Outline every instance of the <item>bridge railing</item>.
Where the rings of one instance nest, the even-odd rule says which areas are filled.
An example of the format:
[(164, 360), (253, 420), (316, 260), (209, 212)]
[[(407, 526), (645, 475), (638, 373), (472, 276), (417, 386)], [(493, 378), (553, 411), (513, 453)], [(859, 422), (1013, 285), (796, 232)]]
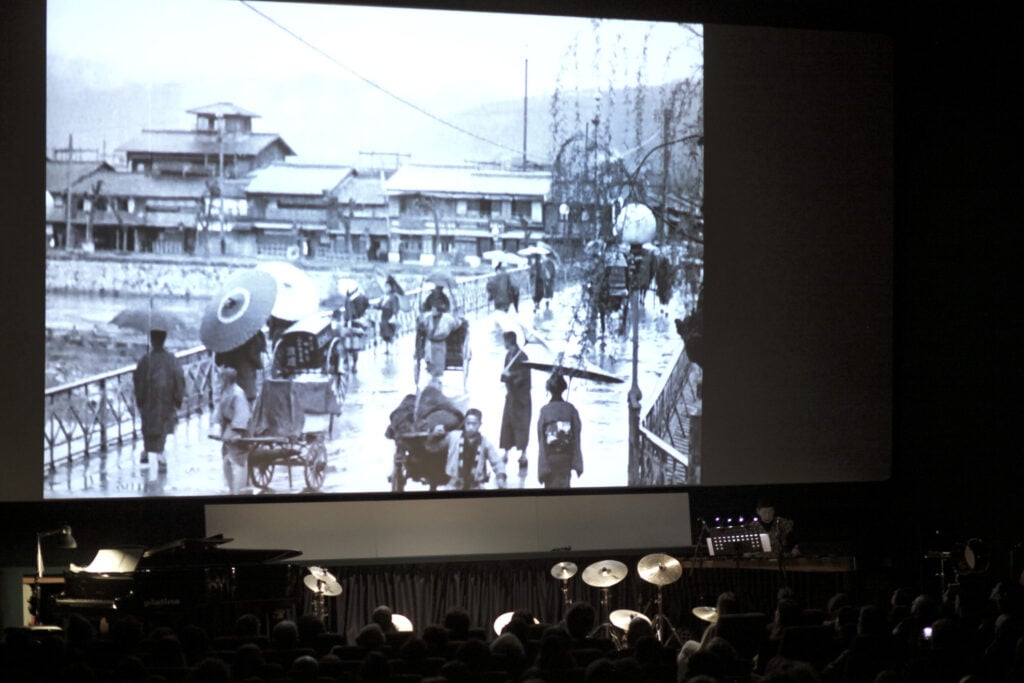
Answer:
[[(69, 465), (73, 459), (107, 452), (110, 447), (120, 447), (141, 437), (141, 421), (135, 401), (133, 380), (134, 366), (127, 366), (70, 383), (46, 389), (44, 399), (44, 465), (52, 471), (60, 459), (66, 459)], [(176, 353), (185, 374), (185, 392), (179, 418), (202, 413), (213, 406), (213, 354), (202, 346)]]
[(689, 429), (690, 429), (684, 388), (694, 367), (684, 350), (681, 346), (671, 370), (662, 376), (660, 384), (654, 393), (655, 398), (650, 409), (641, 421), (640, 438), (640, 484), (646, 486), (660, 486), (693, 483), (690, 458)]
[[(70, 465), (74, 459), (103, 453), (141, 439), (141, 421), (135, 401), (133, 378), (134, 366), (127, 366), (47, 389), (44, 396), (44, 466), (52, 471), (62, 459)], [(202, 346), (176, 353), (184, 371), (186, 388), (182, 406), (178, 413), (179, 420), (213, 409), (215, 398), (215, 367), (212, 352)], [(486, 291), (487, 274), (460, 282), (455, 296), (466, 315), (485, 314), (489, 307)], [(406, 292), (413, 305), (398, 314), (398, 335), (414, 334), (419, 305), (424, 287)], [(514, 281), (526, 292), (526, 269), (509, 271)], [(375, 334), (370, 341), (371, 346), (381, 343)]]

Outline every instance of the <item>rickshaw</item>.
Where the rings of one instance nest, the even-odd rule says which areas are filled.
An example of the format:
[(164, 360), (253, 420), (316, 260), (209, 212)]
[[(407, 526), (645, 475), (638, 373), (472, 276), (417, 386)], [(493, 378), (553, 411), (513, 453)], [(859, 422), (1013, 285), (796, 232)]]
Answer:
[(419, 392), (405, 396), (399, 405), (390, 415), (390, 423), (385, 433), (386, 437), (395, 441), (394, 466), (389, 478), (394, 492), (404, 491), (407, 481), (416, 481), (427, 485), (432, 492), (448, 482), (445, 468), (447, 457), (447, 442), (444, 436), (433, 433), (436, 426), (442, 425), (445, 433), (460, 426), (464, 417), (464, 410), (434, 386), (429, 385)]
[(288, 467), (289, 488), (292, 486), (292, 467), (302, 467), (307, 488), (316, 492), (323, 484), (327, 466), (326, 435), (333, 430), (334, 418), (340, 415), (347, 388), (347, 377), (343, 371), (343, 342), (331, 325), (331, 313), (323, 313), (294, 323), (283, 332), (273, 347), (271, 367), (255, 404), (250, 429), (252, 436), (241, 439), (241, 443), (249, 445), (248, 468), (252, 485), (264, 490), (269, 487), (277, 466)]

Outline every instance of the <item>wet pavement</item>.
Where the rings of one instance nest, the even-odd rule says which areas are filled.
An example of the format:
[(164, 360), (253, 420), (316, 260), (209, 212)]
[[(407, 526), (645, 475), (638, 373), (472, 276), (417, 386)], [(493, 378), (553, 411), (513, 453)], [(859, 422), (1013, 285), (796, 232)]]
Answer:
[[(361, 352), (356, 373), (351, 374), (342, 413), (330, 425), (327, 416), (308, 415), (304, 431), (326, 434), (327, 468), (319, 491), (307, 487), (302, 466), (276, 466), (268, 487), (256, 495), (317, 493), (321, 494), (390, 493), (395, 444), (384, 436), (392, 412), (404, 396), (415, 391), (412, 334), (405, 334), (387, 351), (383, 345)], [(206, 414), (182, 421), (167, 442), (167, 472), (160, 473), (154, 461), (147, 467), (139, 463), (140, 442), (66, 465), (47, 475), (44, 482), (46, 498), (86, 498), (226, 495), (219, 442), (209, 438), (211, 416)], [(584, 354), (588, 362), (624, 380), (620, 385), (572, 379), (566, 397), (581, 413), (584, 476), (572, 478), (571, 487), (614, 487), (627, 485), (628, 433), (627, 393), (630, 387), (632, 346), (629, 338), (608, 333), (603, 345), (599, 340)], [(443, 377), (443, 392), (463, 408), (478, 407), (483, 413), (482, 434), (497, 444), (504, 396), (500, 375), (504, 357), (498, 318), (494, 313), (471, 319), (470, 343), (471, 355), (463, 389), (463, 372), (449, 369)], [(675, 301), (663, 310), (649, 295), (641, 324), (638, 381), (644, 397), (642, 412), (651, 404), (661, 375), (669, 369), (682, 344), (668, 320), (682, 316), (682, 304)], [(578, 351), (583, 326), (573, 321), (579, 289), (573, 287), (557, 294), (549, 312), (534, 316), (532, 302), (526, 301), (516, 319), (540, 338), (523, 347), (532, 360), (551, 361), (559, 350)], [(512, 458), (508, 466), (509, 488), (540, 489), (536, 474), (536, 426), (532, 426), (527, 468), (522, 472)], [(548, 398), (543, 386), (548, 374), (536, 370), (532, 377), (533, 421)], [(429, 491), (428, 484), (409, 479), (405, 491)], [(422, 387), (430, 377), (423, 368), (420, 381)]]

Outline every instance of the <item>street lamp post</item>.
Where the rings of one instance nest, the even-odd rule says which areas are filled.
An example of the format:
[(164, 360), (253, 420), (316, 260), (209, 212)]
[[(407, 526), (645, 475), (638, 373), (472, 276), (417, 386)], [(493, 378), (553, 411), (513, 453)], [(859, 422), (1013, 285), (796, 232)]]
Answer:
[(567, 258), (571, 250), (571, 229), (569, 221), (570, 211), (570, 207), (567, 203), (563, 202), (558, 206), (559, 219), (561, 226), (561, 238), (566, 251), (565, 255)]
[(628, 244), (630, 248), (630, 257), (628, 267), (628, 284), (630, 292), (630, 306), (632, 317), (632, 383), (628, 395), (629, 442), (628, 467), (628, 482), (630, 486), (640, 485), (641, 481), (641, 452), (639, 426), (642, 394), (638, 382), (639, 322), (642, 284), (639, 277), (643, 266), (643, 245), (654, 238), (657, 225), (653, 212), (645, 205), (637, 203), (629, 203), (624, 206), (616, 219), (616, 227), (624, 244)]

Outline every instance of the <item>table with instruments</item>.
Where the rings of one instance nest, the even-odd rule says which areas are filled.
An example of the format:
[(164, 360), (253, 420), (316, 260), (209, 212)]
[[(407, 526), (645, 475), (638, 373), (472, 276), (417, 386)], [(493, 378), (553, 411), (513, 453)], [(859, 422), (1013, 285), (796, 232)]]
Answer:
[(698, 605), (714, 605), (720, 592), (734, 591), (743, 611), (773, 612), (779, 587), (789, 586), (807, 606), (824, 606), (835, 592), (848, 592), (853, 589), (856, 576), (855, 558), (839, 556), (813, 557), (788, 557), (715, 556), (687, 558), (681, 560), (683, 586), (692, 603)]

